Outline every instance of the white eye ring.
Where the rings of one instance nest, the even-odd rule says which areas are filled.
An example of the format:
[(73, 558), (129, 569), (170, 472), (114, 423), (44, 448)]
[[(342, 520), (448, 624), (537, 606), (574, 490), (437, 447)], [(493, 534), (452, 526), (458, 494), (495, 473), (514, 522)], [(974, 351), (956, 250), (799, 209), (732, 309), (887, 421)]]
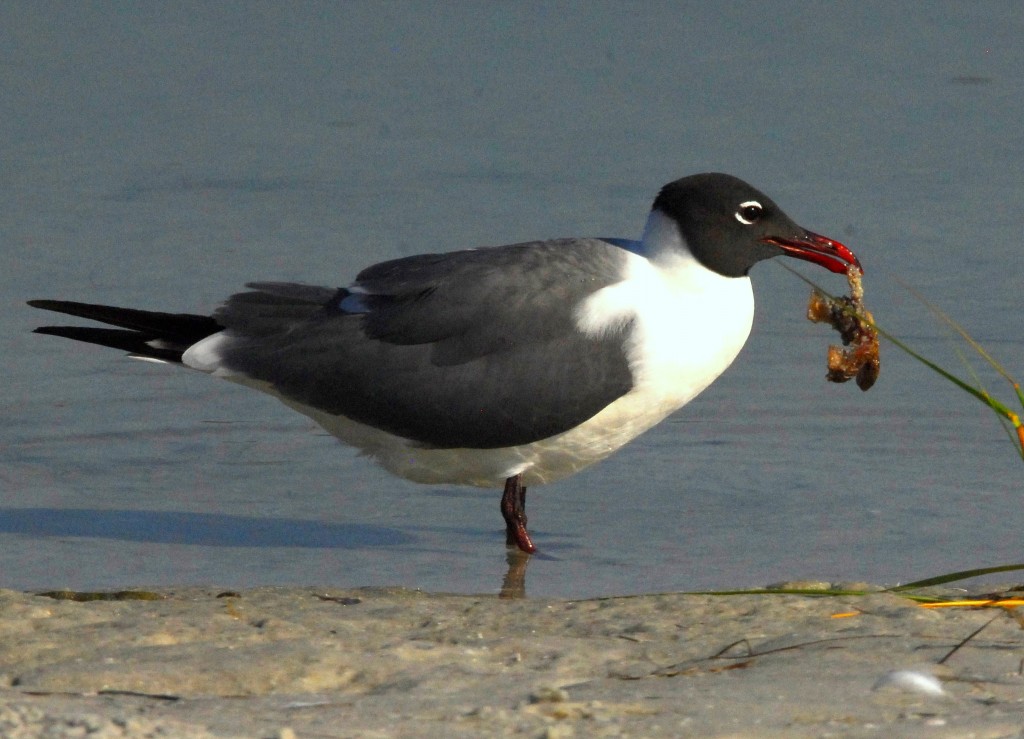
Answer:
[(734, 215), (739, 222), (745, 225), (751, 225), (759, 219), (763, 210), (762, 205), (756, 201), (745, 201), (739, 205), (739, 208)]

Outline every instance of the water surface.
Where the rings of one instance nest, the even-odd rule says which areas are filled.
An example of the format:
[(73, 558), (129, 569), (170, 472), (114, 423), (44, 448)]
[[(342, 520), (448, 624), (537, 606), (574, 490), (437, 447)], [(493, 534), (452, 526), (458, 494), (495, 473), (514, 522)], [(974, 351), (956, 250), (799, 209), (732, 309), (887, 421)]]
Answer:
[[(23, 305), (30, 298), (55, 297), (177, 311), (207, 311), (249, 279), (278, 279), (342, 285), (368, 263), (405, 254), (568, 235), (636, 236), (659, 185), (693, 171), (727, 170), (763, 188), (803, 225), (848, 242), (866, 265), (867, 300), (881, 323), (948, 365), (961, 366), (945, 332), (904, 286), (920, 289), (1020, 374), (1020, 214), (1024, 200), (1023, 18), (1008, 4), (910, 3), (474, 4), (356, 3), (175, 6), (8, 3), (0, 12), (0, 70), (5, 156), (0, 160), (1, 338), (5, 379), (0, 436), (0, 587), (91, 588), (167, 584), (397, 584), (434, 590), (494, 592), (506, 567), (497, 491), (419, 486), (387, 475), (272, 399), (240, 387), (28, 332), (45, 317)], [(892, 582), (1024, 559), (1020, 552), (1020, 462), (990, 413), (896, 351), (884, 347), (882, 379), (869, 394), (823, 381), (828, 330), (803, 320), (806, 287), (775, 264), (754, 272), (758, 311), (753, 337), (733, 367), (701, 398), (613, 458), (569, 480), (530, 492), (531, 530), (547, 556), (530, 563), (529, 593), (564, 596), (750, 586), (793, 577)], [(838, 290), (843, 282), (810, 268), (804, 271)]]

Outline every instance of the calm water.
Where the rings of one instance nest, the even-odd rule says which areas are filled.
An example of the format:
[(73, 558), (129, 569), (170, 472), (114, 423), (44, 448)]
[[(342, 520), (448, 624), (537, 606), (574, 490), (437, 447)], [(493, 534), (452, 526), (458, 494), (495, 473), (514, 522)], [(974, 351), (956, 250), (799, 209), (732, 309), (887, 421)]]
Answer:
[[(1020, 217), (1024, 200), (1024, 18), (1012, 3), (712, 3), (434, 6), (371, 3), (160, 6), (7, 3), (0, 8), (3, 156), (0, 160), (1, 338), (4, 385), (0, 439), (0, 587), (92, 588), (184, 583), (365, 585), (392, 584), (451, 591), (496, 591), (506, 566), (497, 491), (420, 486), (390, 477), (270, 398), (212, 379), (29, 333), (45, 316), (24, 306), (28, 298), (53, 297), (180, 311), (208, 310), (252, 278), (344, 284), (365, 264), (399, 255), (552, 236), (637, 234), (658, 186), (681, 175), (710, 169), (732, 172), (767, 190), (800, 224), (846, 241), (866, 264), (867, 299), (880, 323), (952, 368), (962, 367), (947, 333), (906, 288), (911, 285), (952, 314), (1012, 369), (1022, 375)], [(546, 555), (530, 564), (528, 592), (565, 596), (759, 585), (781, 579), (905, 581), (952, 570), (1021, 561), (1021, 463), (990, 413), (888, 346), (881, 379), (872, 392), (825, 384), (824, 355), (831, 333), (802, 319), (807, 289), (775, 264), (755, 269), (758, 315), (752, 339), (732, 370), (690, 406), (610, 460), (562, 483), (530, 491), (531, 529)], [(804, 270), (837, 290), (843, 285), (822, 271)], [(1007, 395), (989, 372), (983, 382)]]

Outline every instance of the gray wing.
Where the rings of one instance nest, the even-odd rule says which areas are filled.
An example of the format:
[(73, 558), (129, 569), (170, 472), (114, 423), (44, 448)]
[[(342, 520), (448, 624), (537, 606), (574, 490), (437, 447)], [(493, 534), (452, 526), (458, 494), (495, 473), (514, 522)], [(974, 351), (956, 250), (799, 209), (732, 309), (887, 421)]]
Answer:
[(253, 283), (254, 291), (233, 296), (214, 316), (235, 338), (224, 347), (220, 361), (229, 369), (269, 383), (284, 397), (438, 448), (492, 448), (530, 443), (574, 428), (632, 388), (632, 378), (623, 347), (629, 324), (600, 337), (586, 337), (575, 328), (574, 309), (587, 295), (619, 280), (626, 252), (601, 240), (568, 239), (405, 258), (375, 265), (360, 273), (353, 288), (337, 290), (276, 283)]

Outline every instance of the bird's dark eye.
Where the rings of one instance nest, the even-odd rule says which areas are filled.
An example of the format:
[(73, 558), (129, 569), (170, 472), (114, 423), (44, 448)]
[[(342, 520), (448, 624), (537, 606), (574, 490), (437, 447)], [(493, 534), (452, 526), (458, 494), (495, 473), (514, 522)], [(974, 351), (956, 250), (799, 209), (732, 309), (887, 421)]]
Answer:
[(740, 204), (738, 209), (734, 215), (739, 222), (745, 225), (751, 225), (759, 219), (763, 211), (761, 204), (756, 201), (747, 201)]

